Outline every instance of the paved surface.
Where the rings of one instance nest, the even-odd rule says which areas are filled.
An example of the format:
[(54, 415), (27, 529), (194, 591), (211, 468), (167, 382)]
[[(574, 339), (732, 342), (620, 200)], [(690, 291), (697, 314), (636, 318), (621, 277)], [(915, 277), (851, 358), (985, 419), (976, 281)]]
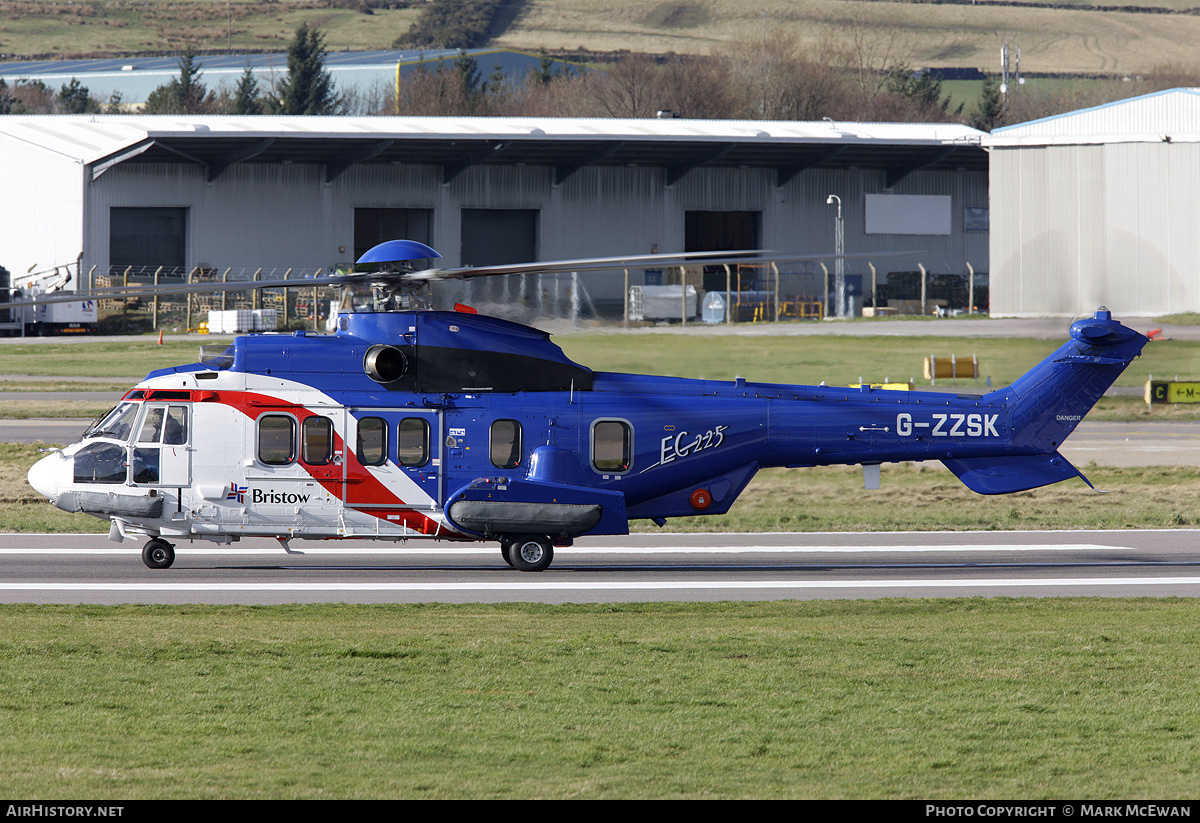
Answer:
[(1195, 530), (842, 534), (640, 535), (583, 539), (574, 548), (558, 550), (554, 565), (544, 573), (519, 573), (505, 566), (494, 543), (460, 547), (414, 541), (411, 548), (382, 550), (362, 545), (294, 542), (304, 555), (287, 555), (271, 540), (248, 540), (232, 549), (180, 543), (172, 569), (151, 571), (142, 564), (138, 546), (111, 544), (104, 535), (0, 535), (0, 602), (116, 603), (473, 602), (617, 602), (995, 596), (1200, 596), (1200, 533)]

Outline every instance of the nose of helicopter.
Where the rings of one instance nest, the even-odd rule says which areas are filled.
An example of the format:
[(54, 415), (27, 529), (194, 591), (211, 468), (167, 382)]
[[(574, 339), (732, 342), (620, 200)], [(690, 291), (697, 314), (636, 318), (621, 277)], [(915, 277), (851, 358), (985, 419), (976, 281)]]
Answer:
[(27, 474), (27, 480), (30, 486), (41, 495), (51, 500), (57, 496), (57, 478), (58, 470), (64, 459), (61, 452), (55, 451), (42, 458), (30, 468)]

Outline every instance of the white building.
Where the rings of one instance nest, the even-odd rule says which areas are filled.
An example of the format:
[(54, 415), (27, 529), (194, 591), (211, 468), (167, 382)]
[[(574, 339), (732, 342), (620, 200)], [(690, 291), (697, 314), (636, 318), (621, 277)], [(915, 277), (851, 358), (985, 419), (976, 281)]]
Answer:
[(990, 153), (991, 250), (990, 279), (991, 313), (996, 316), (1085, 315), (1103, 304), (1119, 315), (1151, 316), (1200, 310), (1200, 115), (1200, 89), (1175, 89), (999, 129), (983, 140)]
[[(135, 269), (324, 269), (349, 266), (370, 245), (400, 236), (430, 243), (448, 266), (640, 253), (756, 248), (826, 254), (833, 252), (836, 210), (829, 196), (839, 198), (846, 232), (847, 273), (869, 290), (869, 264), (884, 283), (889, 272), (987, 275), (987, 155), (979, 144), (984, 133), (956, 124), (886, 124), (660, 120), (629, 120), (81, 115), (0, 117), (1, 264), (14, 273), (79, 261), (81, 272)], [(620, 278), (587, 275), (592, 302), (608, 312), (621, 304)], [(812, 277), (815, 264), (799, 264), (786, 274)], [(812, 288), (795, 280), (780, 289)]]

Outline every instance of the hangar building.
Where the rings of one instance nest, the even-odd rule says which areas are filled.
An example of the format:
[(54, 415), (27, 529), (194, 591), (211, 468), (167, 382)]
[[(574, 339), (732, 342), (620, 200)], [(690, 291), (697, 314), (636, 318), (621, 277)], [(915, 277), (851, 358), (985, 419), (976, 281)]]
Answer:
[(1200, 89), (1173, 89), (999, 129), (983, 139), (991, 157), (990, 189), (991, 219), (990, 299), (993, 316), (1087, 315), (1103, 304), (1118, 314), (1152, 316), (1200, 309)]
[[(843, 216), (849, 279), (862, 278), (869, 299), (869, 263), (883, 282), (924, 268), (931, 276), (987, 276), (987, 155), (980, 145), (981, 132), (955, 124), (902, 124), (481, 118), (157, 116), (120, 115), (10, 116), (0, 118), (0, 213), (4, 227), (0, 263), (13, 272), (78, 262), (82, 274), (134, 268), (328, 271), (347, 266), (374, 243), (399, 236), (430, 243), (451, 266), (662, 252), (757, 248), (827, 254), (834, 250), (837, 208)], [(625, 293), (621, 278), (602, 273), (585, 275), (591, 303), (602, 313), (619, 313)], [(802, 262), (786, 274), (810, 276), (821, 269)]]

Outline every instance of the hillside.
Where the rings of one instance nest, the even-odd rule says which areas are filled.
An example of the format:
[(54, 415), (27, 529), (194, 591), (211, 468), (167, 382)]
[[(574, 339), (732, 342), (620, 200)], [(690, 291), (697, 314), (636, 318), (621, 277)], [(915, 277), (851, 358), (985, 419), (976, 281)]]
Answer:
[[(512, 0), (521, 6), (513, 22), (492, 44), (516, 48), (603, 52), (622, 51), (705, 54), (717, 52), (736, 41), (757, 42), (767, 33), (791, 33), (815, 49), (833, 41), (873, 49), (888, 47), (902, 51), (910, 65), (974, 67), (998, 72), (1000, 42), (1020, 43), (1023, 72), (1121, 74), (1143, 72), (1165, 64), (1193, 65), (1193, 43), (1200, 39), (1200, 10), (1190, 5), (1197, 0), (1158, 0), (1158, 5), (1138, 7), (1115, 3), (1046, 3), (1017, 0), (935, 0), (931, 2), (893, 2), (889, 0), (761, 0), (750, 7), (738, 0), (606, 0)], [(89, 0), (0, 0), (0, 54), (9, 59), (181, 52), (189, 43), (198, 51), (281, 51), (301, 23), (319, 24), (331, 50), (390, 49), (417, 17), (421, 3), (378, 0)]]
[(1114, 2), (1080, 3), (1004, 2), (1000, 0), (955, 0), (951, 2), (905, 2), (845, 0), (760, 0), (752, 5), (736, 0), (680, 0), (654, 3), (643, 0), (530, 0), (514, 26), (497, 40), (502, 45), (525, 48), (587, 48), (598, 51), (625, 50), (649, 52), (710, 53), (737, 39), (760, 40), (766, 31), (787, 30), (817, 48), (832, 36), (850, 40), (857, 36), (884, 38), (897, 31), (914, 47), (911, 65), (972, 67), (998, 72), (1001, 41), (1020, 44), (1022, 71), (1054, 73), (1139, 73), (1167, 63), (1192, 64), (1195, 60), (1194, 44), (1200, 34), (1200, 16), (1190, 0), (1169, 0), (1131, 12), (1132, 6)]

